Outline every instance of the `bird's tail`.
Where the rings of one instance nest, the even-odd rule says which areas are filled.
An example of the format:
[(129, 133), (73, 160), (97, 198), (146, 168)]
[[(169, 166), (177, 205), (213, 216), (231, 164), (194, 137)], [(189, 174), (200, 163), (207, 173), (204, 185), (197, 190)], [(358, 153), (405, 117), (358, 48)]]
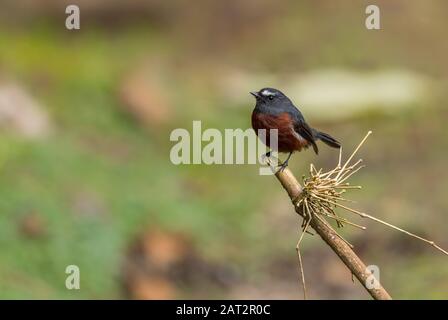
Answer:
[(340, 148), (341, 146), (341, 144), (335, 139), (328, 134), (323, 132), (320, 132), (316, 130), (315, 133), (315, 137), (323, 142), (329, 146), (335, 148)]

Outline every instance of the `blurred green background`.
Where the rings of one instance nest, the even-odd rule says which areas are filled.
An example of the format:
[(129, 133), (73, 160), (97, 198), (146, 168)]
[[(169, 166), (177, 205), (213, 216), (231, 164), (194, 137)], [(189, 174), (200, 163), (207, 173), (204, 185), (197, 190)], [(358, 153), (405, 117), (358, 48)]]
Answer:
[[(125, 298), (134, 299), (173, 298), (249, 298), (302, 299), (295, 248), (301, 222), (275, 177), (258, 175), (258, 165), (171, 165), (169, 132), (176, 128), (191, 128), (193, 120), (202, 120), (203, 128), (248, 128), (254, 102), (248, 91), (268, 86), (280, 88), (294, 100), (312, 125), (334, 135), (349, 153), (369, 129), (374, 133), (359, 154), (368, 166), (351, 180), (365, 188), (351, 194), (357, 208), (428, 238), (448, 248), (446, 233), (448, 134), (446, 129), (448, 89), (447, 1), (375, 1), (381, 10), (381, 31), (364, 28), (366, 1), (188, 1), (182, 0), (116, 1), (2, 0), (0, 7), (0, 298), (63, 299)], [(346, 227), (340, 232), (355, 245), (355, 250), (367, 263), (380, 266), (380, 280), (395, 299), (448, 299), (448, 258), (424, 243), (374, 223), (351, 218), (369, 227), (365, 232)], [(304, 244), (305, 273), (311, 299), (369, 299), (359, 283), (352, 283), (349, 271), (317, 236), (306, 236)], [(323, 168), (334, 167), (338, 152), (322, 146), (318, 158), (311, 152), (296, 154), (289, 165), (299, 178), (307, 172), (310, 161)], [(65, 28), (66, 4), (79, 4), (81, 11), (81, 30), (70, 31)], [(67, 290), (65, 268), (74, 263), (81, 271), (81, 290)]]

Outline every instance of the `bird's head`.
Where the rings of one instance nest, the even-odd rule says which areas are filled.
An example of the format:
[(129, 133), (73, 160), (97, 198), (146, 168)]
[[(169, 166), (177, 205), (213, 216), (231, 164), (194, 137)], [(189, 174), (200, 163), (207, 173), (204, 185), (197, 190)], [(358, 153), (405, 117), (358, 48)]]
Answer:
[(258, 91), (250, 92), (256, 99), (257, 106), (258, 105), (264, 105), (268, 107), (274, 107), (272, 108), (278, 107), (285, 103), (290, 103), (290, 101), (288, 97), (279, 90), (278, 89), (270, 88), (264, 88)]

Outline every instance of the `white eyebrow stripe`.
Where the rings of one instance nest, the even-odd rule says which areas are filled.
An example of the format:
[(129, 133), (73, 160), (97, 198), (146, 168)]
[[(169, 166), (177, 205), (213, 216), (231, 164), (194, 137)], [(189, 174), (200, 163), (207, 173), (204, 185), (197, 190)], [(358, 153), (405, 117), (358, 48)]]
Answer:
[(266, 89), (262, 91), (262, 95), (264, 96), (275, 95), (275, 93), (270, 91)]

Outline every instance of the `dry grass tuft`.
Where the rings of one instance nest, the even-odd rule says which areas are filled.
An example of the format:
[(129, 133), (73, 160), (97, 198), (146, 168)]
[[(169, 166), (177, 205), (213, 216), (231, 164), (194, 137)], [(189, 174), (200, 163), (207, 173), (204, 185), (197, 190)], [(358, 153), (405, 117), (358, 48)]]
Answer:
[[(355, 223), (339, 215), (336, 211), (337, 207), (344, 211), (375, 221), (413, 237), (429, 244), (448, 256), (448, 252), (437, 245), (432, 241), (421, 237), (375, 217), (351, 208), (348, 204), (353, 202), (345, 197), (345, 193), (349, 190), (354, 189), (361, 189), (361, 186), (352, 186), (347, 180), (364, 167), (361, 158), (352, 164), (352, 160), (372, 132), (370, 130), (344, 164), (342, 166), (342, 147), (340, 151), (338, 165), (332, 170), (325, 172), (321, 169), (317, 170), (313, 164), (310, 165), (310, 177), (303, 177), (303, 189), (299, 196), (293, 200), (294, 204), (300, 209), (304, 217), (302, 225), (302, 231), (296, 247), (300, 266), (302, 283), (306, 300), (306, 288), (302, 260), (300, 252), (300, 245), (305, 233), (307, 232), (312, 219), (331, 219), (336, 221), (338, 227), (342, 227), (346, 224), (364, 230), (367, 228)], [(336, 234), (352, 248), (354, 247), (338, 234)]]

